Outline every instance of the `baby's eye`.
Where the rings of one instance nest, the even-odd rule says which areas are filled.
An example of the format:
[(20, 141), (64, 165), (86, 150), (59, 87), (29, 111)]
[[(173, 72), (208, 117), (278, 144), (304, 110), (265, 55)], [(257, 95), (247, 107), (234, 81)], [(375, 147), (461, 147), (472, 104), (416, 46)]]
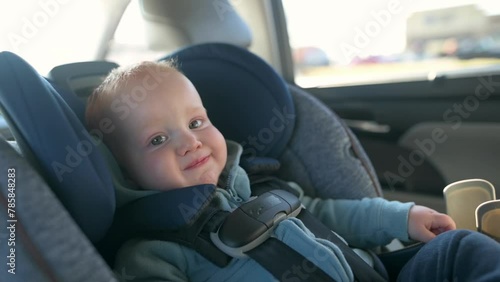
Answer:
[(167, 137), (163, 135), (159, 135), (155, 137), (151, 140), (151, 142), (150, 143), (155, 146), (159, 145), (165, 142), (167, 138), (165, 138)]
[(195, 120), (191, 122), (190, 121), (189, 128), (192, 129), (199, 128), (203, 123), (203, 121), (199, 119)]

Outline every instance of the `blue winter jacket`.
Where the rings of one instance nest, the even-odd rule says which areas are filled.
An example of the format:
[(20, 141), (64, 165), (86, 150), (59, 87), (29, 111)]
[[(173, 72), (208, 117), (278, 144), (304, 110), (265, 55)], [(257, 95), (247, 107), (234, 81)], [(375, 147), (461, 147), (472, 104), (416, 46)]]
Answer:
[[(215, 265), (190, 248), (171, 242), (157, 240), (135, 239), (126, 243), (120, 250), (117, 256), (115, 268), (118, 278), (124, 281), (236, 281), (240, 282), (269, 281), (277, 281), (267, 270), (251, 259), (233, 259), (228, 266), (221, 268)], [(369, 248), (386, 244), (395, 238), (407, 241), (408, 212), (414, 203), (390, 202), (381, 198), (366, 198), (359, 200), (323, 199), (313, 199), (307, 196), (301, 196), (301, 201), (308, 210), (347, 242), (361, 248)], [(316, 264), (336, 281), (354, 281), (353, 274), (339, 248), (328, 241), (316, 238), (297, 218), (283, 220), (274, 231), (274, 236)], [(228, 140), (228, 159), (223, 174), (229, 181), (225, 188), (217, 188), (216, 196), (220, 201), (222, 209), (231, 211), (250, 198), (250, 185), (246, 172), (238, 165), (242, 150), (241, 145)], [(118, 205), (122, 205), (132, 200), (159, 192), (127, 187), (122, 185), (117, 188)], [(301, 268), (290, 268), (281, 280), (294, 281), (298, 277), (307, 275), (307, 267)], [(291, 184), (296, 190), (303, 192), (297, 184)]]

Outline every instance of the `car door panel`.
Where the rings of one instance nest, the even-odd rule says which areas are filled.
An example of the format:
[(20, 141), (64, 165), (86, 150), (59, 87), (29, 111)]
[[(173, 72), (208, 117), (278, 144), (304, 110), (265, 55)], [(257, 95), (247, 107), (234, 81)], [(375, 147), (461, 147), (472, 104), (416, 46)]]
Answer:
[(388, 189), (440, 196), (445, 185), (456, 180), (471, 178), (484, 178), (492, 182), (496, 187), (500, 187), (500, 178), (496, 172), (500, 164), (500, 150), (497, 145), (500, 140), (500, 92), (498, 76), (476, 76), (471, 78), (463, 77), (434, 81), (428, 81), (333, 87), (313, 88), (307, 89), (343, 118), (356, 134), (365, 148), (373, 163), (382, 184)]

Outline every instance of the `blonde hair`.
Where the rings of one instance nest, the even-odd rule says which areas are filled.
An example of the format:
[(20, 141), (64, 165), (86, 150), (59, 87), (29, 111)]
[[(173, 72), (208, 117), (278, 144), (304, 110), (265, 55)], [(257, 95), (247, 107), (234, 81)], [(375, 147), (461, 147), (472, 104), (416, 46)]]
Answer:
[(111, 71), (104, 80), (93, 92), (88, 99), (85, 115), (87, 130), (99, 129), (99, 123), (104, 118), (107, 111), (108, 111), (113, 99), (124, 93), (125, 88), (130, 84), (144, 77), (148, 74), (152, 74), (158, 76), (162, 73), (173, 71), (179, 71), (176, 61), (173, 59), (159, 62), (145, 61), (132, 65), (116, 68)]

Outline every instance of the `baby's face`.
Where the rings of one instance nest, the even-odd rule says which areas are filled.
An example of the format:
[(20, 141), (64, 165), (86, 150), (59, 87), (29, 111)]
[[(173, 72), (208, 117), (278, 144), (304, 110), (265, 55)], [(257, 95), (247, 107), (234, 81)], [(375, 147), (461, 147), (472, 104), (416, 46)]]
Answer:
[[(129, 115), (124, 119), (113, 118), (117, 129), (110, 144), (112, 150), (120, 163), (135, 182), (144, 189), (166, 190), (202, 184), (217, 184), (218, 178), (225, 165), (227, 156), (226, 143), (221, 133), (211, 124), (201, 100), (195, 88), (185, 76), (176, 71), (170, 71), (168, 75), (163, 78), (161, 84), (147, 94), (144, 100), (137, 102), (135, 107), (131, 107)], [(136, 83), (128, 88), (130, 90), (141, 84)]]

